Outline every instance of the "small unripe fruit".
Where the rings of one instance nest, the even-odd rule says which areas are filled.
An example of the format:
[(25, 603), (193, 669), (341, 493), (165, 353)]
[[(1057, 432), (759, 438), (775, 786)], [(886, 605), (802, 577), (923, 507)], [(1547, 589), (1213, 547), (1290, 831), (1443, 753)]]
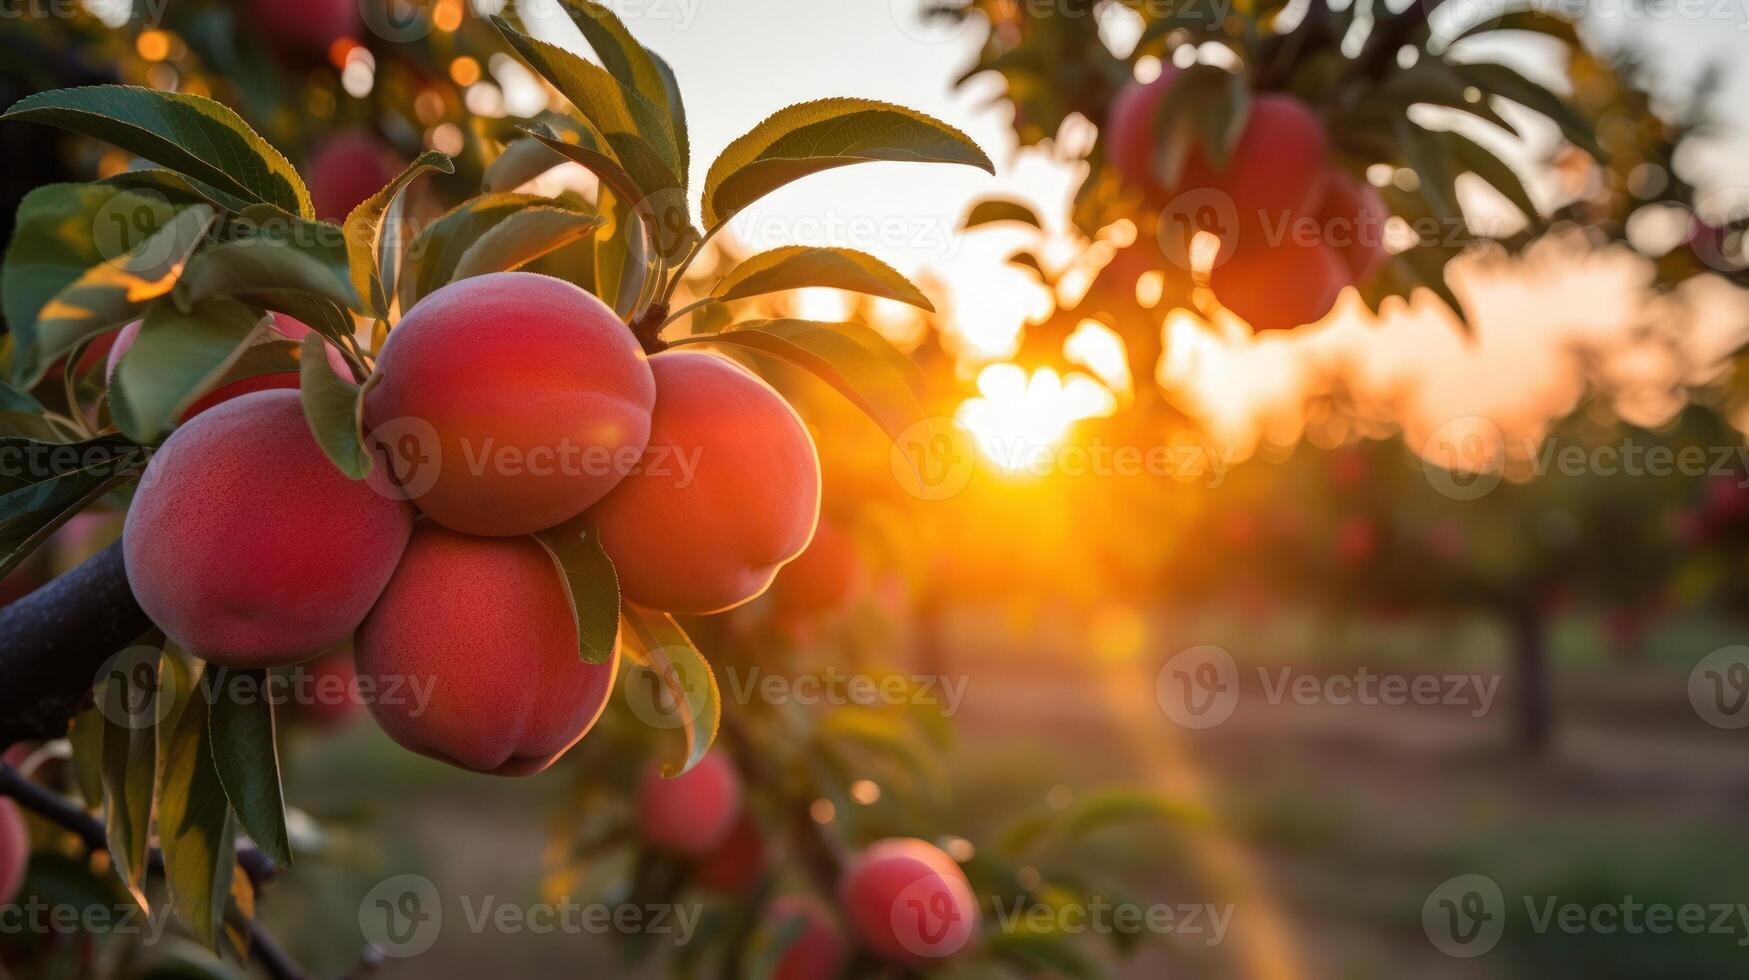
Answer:
[(751, 889), (766, 872), (768, 861), (768, 852), (765, 840), (756, 822), (744, 812), (729, 833), (717, 847), (695, 861), (692, 870), (694, 880), (703, 887), (722, 894), (739, 894)]
[(843, 969), (847, 951), (840, 931), (829, 915), (815, 902), (798, 896), (786, 895), (773, 900), (765, 918), (765, 931), (773, 937), (794, 928), (793, 922), (801, 921), (800, 931), (785, 949), (771, 973), (772, 980), (835, 980)]
[(466, 769), (500, 775), (527, 775), (545, 770), (594, 726), (611, 695), (618, 662), (618, 649), (606, 664), (590, 664), (580, 660), (576, 622), (567, 586), (550, 553), (532, 537), (486, 538), (465, 535), (422, 521), (380, 600), (359, 628), (355, 643), (358, 676), (378, 694), (370, 701), (370, 711), (387, 734), (407, 749)]
[(849, 862), (840, 884), (840, 902), (855, 932), (872, 951), (890, 960), (914, 965), (950, 957), (967, 946), (977, 929), (979, 912), (977, 900), (962, 870), (946, 853), (926, 841), (908, 838), (880, 840)]
[(365, 396), (365, 425), (399, 452), (407, 452), (395, 428), (413, 436), (415, 459), (395, 459), (396, 472), (422, 512), (449, 528), (471, 534), (501, 536), (532, 533), (563, 523), (598, 501), (634, 467), (649, 438), (656, 388), (649, 364), (631, 332), (605, 304), (571, 283), (533, 273), (507, 272), (474, 277), (447, 285), (422, 299), (391, 332), (377, 362), (378, 381)]
[(282, 666), (307, 660), (343, 641), (371, 609), (400, 558), (412, 529), (413, 510), (394, 497), (378, 466), (368, 481), (348, 480), (323, 453), (310, 432), (296, 391), (253, 392), (219, 405), (176, 429), (149, 463), (125, 522), (123, 547), (129, 582), (140, 605), (158, 627), (189, 652), (218, 665), (243, 668)]
[(1247, 322), (1255, 331), (1288, 330), (1321, 320), (1333, 309), (1342, 289), (1349, 284), (1349, 272), (1335, 251), (1321, 241), (1306, 241), (1290, 234), (1279, 243), (1254, 242), (1241, 246), (1211, 271), (1210, 285), (1221, 304)]
[(348, 131), (328, 136), (311, 154), (309, 165), (309, 188), (318, 219), (341, 224), (357, 206), (381, 190), (398, 175), (403, 166), (393, 150), (377, 137), (366, 132)]
[(1364, 283), (1389, 258), (1384, 243), (1384, 229), (1390, 213), (1380, 192), (1370, 184), (1332, 167), (1327, 177), (1324, 198), (1319, 208), (1318, 223), (1330, 245), (1335, 248), (1348, 269), (1353, 282)]
[(589, 512), (606, 551), (614, 561), (623, 595), (638, 605), (683, 614), (710, 614), (731, 608), (762, 594), (782, 566), (809, 545), (818, 519), (821, 479), (817, 453), (804, 423), (776, 391), (746, 370), (725, 359), (700, 352), (671, 351), (649, 358), (658, 389), (649, 442), (642, 464)]
[(741, 780), (730, 761), (720, 752), (707, 755), (688, 772), (669, 780), (654, 768), (646, 774), (640, 786), (637, 801), (638, 824), (641, 835), (650, 846), (684, 856), (703, 857), (721, 845), (729, 836), (742, 813), (743, 795)]
[(9, 799), (0, 799), (0, 906), (9, 903), (17, 897), (25, 877), (29, 862), (30, 842), (28, 830), (22, 814), (15, 802)]

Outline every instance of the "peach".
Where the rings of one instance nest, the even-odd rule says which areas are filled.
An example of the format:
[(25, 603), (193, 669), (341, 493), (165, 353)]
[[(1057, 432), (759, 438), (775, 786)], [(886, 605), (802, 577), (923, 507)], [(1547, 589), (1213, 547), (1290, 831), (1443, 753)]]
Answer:
[(355, 658), (352, 651), (342, 648), (330, 652), (299, 667), (298, 685), (292, 689), (299, 699), (294, 704), (296, 717), (307, 721), (316, 728), (331, 730), (344, 727), (358, 715), (363, 707), (356, 684), (357, 674)]
[(1333, 166), (1327, 176), (1325, 195), (1318, 211), (1318, 223), (1328, 244), (1336, 249), (1348, 268), (1352, 282), (1365, 282), (1388, 258), (1384, 243), (1384, 227), (1390, 213), (1380, 192), (1370, 184)]
[(175, 430), (149, 463), (124, 524), (123, 546), (128, 579), (142, 608), (160, 628), (186, 650), (218, 665), (245, 668), (282, 666), (310, 659), (344, 640), (370, 611), (399, 561), (413, 527), (413, 509), (395, 497), (379, 466), (369, 481), (348, 480), (325, 455), (310, 432), (297, 391), (274, 390), (246, 394), (207, 411)]
[(768, 866), (768, 854), (765, 839), (756, 822), (744, 812), (721, 843), (713, 850), (694, 861), (692, 870), (694, 880), (705, 888), (723, 894), (739, 894), (751, 889), (764, 875)]
[(603, 713), (617, 675), (618, 649), (606, 663), (592, 665), (580, 659), (575, 615), (568, 587), (550, 553), (532, 537), (488, 538), (465, 535), (427, 521), (417, 527), (400, 566), (354, 638), (358, 677), (373, 693), (370, 710), (387, 735), (409, 750), (473, 771), (501, 775), (531, 775), (547, 768), (586, 735)]
[(1230, 197), (1243, 227), (1280, 224), (1284, 219), (1309, 213), (1322, 192), (1328, 154), (1328, 139), (1322, 122), (1310, 107), (1293, 97), (1277, 93), (1254, 94), (1246, 123), (1224, 169), (1214, 168), (1200, 145), (1189, 154), (1176, 185), (1164, 186), (1157, 172), (1158, 116), (1167, 95), (1185, 72), (1171, 65), (1150, 83), (1130, 82), (1114, 100), (1108, 118), (1108, 154), (1123, 179), (1156, 201), (1184, 191), (1212, 189)]
[[(300, 388), (300, 376), (297, 371), (258, 375), (230, 382), (202, 395), (183, 412), (180, 420), (185, 422), (215, 405), (254, 391)], [(263, 343), (279, 340), (301, 341), (314, 330), (294, 317), (277, 312), (270, 312), (271, 324), (256, 343)], [(105, 380), (112, 379), (122, 359), (138, 338), (143, 322), (136, 320), (120, 329), (108, 350), (105, 363)], [(348, 380), (354, 377), (343, 355), (331, 344), (323, 344), (330, 367), (338, 375)]]
[(1232, 254), (1212, 270), (1209, 283), (1220, 303), (1251, 325), (1255, 331), (1285, 330), (1317, 322), (1330, 312), (1344, 287), (1349, 284), (1349, 272), (1335, 250), (1320, 240), (1308, 240), (1290, 233), (1278, 243), (1252, 241), (1233, 250)]
[(361, 131), (345, 131), (329, 136), (312, 151), (308, 164), (309, 186), (317, 217), (322, 220), (337, 223), (343, 222), (353, 209), (382, 189), (399, 174), (404, 165), (393, 150), (377, 136)]
[(725, 754), (709, 753), (685, 774), (667, 779), (656, 768), (647, 772), (637, 793), (637, 819), (642, 838), (653, 847), (696, 859), (708, 855), (728, 839), (742, 813), (743, 793), (740, 777)]
[[(299, 64), (317, 64), (327, 60), (334, 42), (360, 33), (362, 26), (360, 0), (249, 0), (240, 27), (255, 32), (287, 60)], [(380, 3), (384, 0), (365, 0)]]
[(833, 522), (822, 519), (818, 524), (813, 540), (801, 554), (784, 566), (776, 580), (772, 591), (778, 616), (794, 621), (841, 610), (866, 586), (866, 574), (854, 537)]
[(16, 803), (9, 799), (0, 799), (0, 906), (10, 902), (17, 897), (25, 877), (29, 862), (30, 848), (30, 837), (23, 816)]
[(417, 435), (416, 459), (396, 459), (399, 477), (421, 511), (446, 527), (474, 535), (507, 536), (535, 532), (565, 522), (602, 498), (635, 466), (648, 441), (657, 388), (650, 366), (632, 333), (606, 305), (573, 284), (535, 273), (505, 272), (465, 279), (432, 292), (407, 313), (388, 337), (377, 362), (378, 381), (365, 397), (365, 422), (374, 433), (404, 429)]
[(819, 460), (811, 437), (801, 419), (775, 390), (740, 366), (715, 355), (691, 351), (671, 351), (649, 358), (658, 391), (649, 444), (640, 466), (589, 512), (618, 573), (623, 596), (634, 603), (675, 613), (709, 614), (737, 606), (763, 593), (784, 563), (801, 553), (813, 536), (818, 517), (821, 483)]
[(890, 960), (913, 965), (952, 956), (968, 944), (977, 930), (979, 915), (978, 902), (962, 870), (945, 852), (923, 840), (897, 837), (876, 842), (854, 858), (845, 869), (839, 888), (840, 904), (857, 935), (872, 951)]
[(771, 936), (788, 935), (797, 920), (801, 923), (799, 933), (794, 934), (770, 974), (772, 980), (832, 980), (840, 975), (846, 959), (846, 948), (839, 930), (829, 915), (815, 902), (799, 896), (785, 895), (774, 900), (767, 911), (765, 919), (765, 932)]

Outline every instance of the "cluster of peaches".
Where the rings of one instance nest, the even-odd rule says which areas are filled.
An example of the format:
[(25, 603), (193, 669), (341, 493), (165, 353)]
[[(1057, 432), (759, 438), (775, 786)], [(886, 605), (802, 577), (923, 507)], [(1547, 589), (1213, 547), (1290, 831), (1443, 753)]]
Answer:
[[(1157, 164), (1161, 142), (1159, 121), (1165, 101), (1186, 71), (1168, 63), (1155, 81), (1129, 83), (1113, 102), (1107, 122), (1110, 159), (1124, 181), (1144, 194), (1151, 206), (1166, 209), (1162, 221), (1191, 224), (1222, 239), (1208, 281), (1219, 302), (1258, 330), (1283, 330), (1319, 321), (1332, 309), (1343, 287), (1364, 282), (1385, 262), (1384, 228), (1390, 212), (1378, 190), (1332, 163), (1327, 131), (1315, 110), (1300, 100), (1278, 92), (1253, 95), (1248, 118), (1223, 168), (1213, 166), (1201, 145), (1190, 151), (1175, 182), (1166, 183)], [(1188, 229), (1163, 229), (1163, 234), (1180, 234)]]
[[(949, 854), (927, 841), (913, 838), (891, 838), (877, 841), (848, 859), (838, 882), (836, 904), (852, 934), (867, 949), (890, 962), (915, 966), (952, 957), (969, 944), (978, 927), (979, 904), (963, 871)], [(713, 751), (682, 777), (666, 779), (653, 769), (644, 780), (637, 795), (637, 826), (645, 844), (689, 863), (694, 880), (716, 891), (731, 894), (750, 890), (764, 872), (764, 844), (748, 812), (743, 787), (734, 767), (719, 753)], [(776, 963), (770, 976), (797, 980), (840, 976), (847, 959), (846, 946), (836, 919), (821, 904), (798, 896), (782, 896), (766, 911), (770, 933), (795, 932)]]
[[(464, 279), (432, 293), (405, 314), (384, 343), (362, 395), (362, 425), (378, 463), (364, 481), (347, 479), (314, 440), (293, 375), (266, 376), (210, 393), (153, 455), (126, 519), (123, 546), (129, 582), (145, 613), (181, 648), (223, 668), (273, 668), (307, 661), (353, 637), (357, 672), (383, 690), (411, 681), (433, 689), (428, 704), (372, 702), (371, 710), (388, 735), (410, 749), (471, 770), (517, 776), (544, 770), (591, 729), (612, 691), (618, 656), (597, 664), (581, 660), (574, 598), (554, 552), (535, 535), (559, 527), (592, 528), (615, 566), (623, 599), (650, 609), (687, 614), (715, 613), (755, 598), (812, 540), (819, 512), (820, 472), (815, 447), (803, 421), (773, 389), (736, 363), (708, 353), (670, 350), (649, 357), (609, 307), (569, 282), (515, 271)], [(277, 330), (292, 337), (308, 328), (279, 318)]]

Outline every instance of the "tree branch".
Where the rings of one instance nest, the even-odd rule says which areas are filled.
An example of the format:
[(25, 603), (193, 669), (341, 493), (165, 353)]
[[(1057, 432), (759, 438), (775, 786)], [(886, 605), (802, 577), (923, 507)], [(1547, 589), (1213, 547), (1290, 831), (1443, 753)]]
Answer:
[(0, 675), (7, 681), (0, 688), (0, 750), (18, 741), (64, 737), (70, 720), (90, 702), (91, 692), (103, 664), (152, 627), (132, 594), (126, 574), (119, 540), (74, 569), (0, 611)]
[[(95, 817), (39, 783), (26, 778), (9, 765), (0, 764), (0, 797), (9, 797), (21, 806), (77, 836), (89, 852), (108, 850), (108, 841), (104, 827)], [(306, 980), (307, 976), (296, 962), (257, 920), (251, 919), (248, 925), (251, 955), (274, 980)], [(278, 869), (267, 856), (254, 847), (242, 847), (237, 850), (237, 861), (256, 889), (276, 875)], [(163, 853), (154, 847), (149, 856), (147, 867), (150, 873), (164, 875)]]

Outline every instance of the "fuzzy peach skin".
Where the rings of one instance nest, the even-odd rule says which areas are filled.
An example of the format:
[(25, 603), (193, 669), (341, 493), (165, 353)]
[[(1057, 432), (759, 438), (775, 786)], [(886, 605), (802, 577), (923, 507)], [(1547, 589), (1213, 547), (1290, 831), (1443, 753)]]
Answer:
[[(294, 371), (265, 374), (236, 380), (209, 391), (191, 404), (182, 414), (181, 421), (186, 421), (216, 405), (249, 392), (278, 389), (297, 389), (300, 385), (300, 374)], [(257, 343), (264, 343), (276, 340), (301, 341), (314, 330), (294, 317), (272, 311), (270, 326)], [(105, 381), (113, 379), (123, 357), (136, 341), (144, 323), (136, 320), (121, 328), (117, 333), (107, 355), (105, 370)], [(343, 355), (331, 344), (324, 343), (324, 350), (330, 367), (338, 375), (350, 381), (354, 377)]]
[(1287, 330), (1319, 321), (1332, 310), (1342, 289), (1350, 283), (1350, 273), (1338, 251), (1321, 241), (1290, 236), (1276, 244), (1253, 242), (1243, 244), (1210, 272), (1210, 285), (1219, 301), (1258, 331)]
[(817, 902), (795, 895), (779, 896), (772, 902), (766, 914), (766, 932), (774, 935), (790, 927), (789, 923), (799, 919), (803, 922), (800, 933), (786, 949), (771, 973), (772, 980), (833, 980), (841, 974), (846, 957), (846, 947), (838, 927)]
[(840, 903), (855, 932), (873, 952), (899, 963), (916, 964), (950, 957), (965, 947), (976, 932), (979, 918), (978, 902), (962, 870), (947, 854), (928, 842), (912, 838), (894, 838), (876, 842), (851, 860), (844, 871), (839, 890)]
[(1150, 83), (1130, 82), (1113, 101), (1107, 121), (1110, 156), (1125, 181), (1157, 200), (1185, 191), (1208, 188), (1230, 195), (1243, 229), (1251, 230), (1261, 224), (1279, 225), (1284, 219), (1309, 214), (1322, 195), (1329, 143), (1322, 122), (1309, 106), (1295, 98), (1277, 93), (1259, 93), (1253, 98), (1247, 122), (1225, 168), (1215, 169), (1200, 145), (1188, 155), (1176, 186), (1164, 186), (1157, 173), (1158, 117), (1166, 97), (1185, 72), (1167, 65), (1160, 76)]
[(17, 897), (28, 868), (30, 849), (30, 841), (27, 827), (22, 814), (15, 802), (9, 799), (0, 799), (0, 906), (10, 902)]
[(821, 480), (817, 451), (802, 420), (775, 390), (740, 366), (714, 355), (691, 351), (669, 351), (650, 358), (658, 392), (649, 445), (640, 467), (591, 510), (591, 518), (617, 570), (623, 595), (636, 604), (680, 614), (710, 614), (742, 604), (766, 590), (782, 565), (799, 554), (810, 543), (818, 520)]
[(504, 536), (532, 533), (565, 522), (602, 498), (634, 467), (649, 438), (656, 388), (650, 365), (629, 329), (602, 302), (569, 282), (531, 273), (508, 271), (458, 281), (431, 293), (411, 309), (389, 335), (377, 362), (378, 381), (365, 395), (365, 423), (373, 432), (413, 424), (426, 433), (416, 461), (397, 460), (397, 470), (421, 511), (447, 527), (470, 534)]
[(243, 395), (207, 411), (176, 429), (150, 461), (125, 521), (122, 547), (133, 593), (152, 620), (183, 648), (214, 664), (243, 668), (283, 666), (307, 660), (343, 641), (373, 607), (405, 549), (413, 524), (413, 508), (396, 498), (379, 465), (367, 481), (348, 480), (323, 453), (310, 432), (296, 391), (274, 390)]
[(743, 792), (740, 777), (722, 752), (708, 754), (686, 773), (670, 779), (654, 768), (647, 772), (639, 788), (637, 799), (637, 819), (641, 835), (652, 847), (695, 858), (707, 856), (728, 838), (742, 812)]
[(550, 553), (531, 537), (489, 538), (464, 535), (427, 521), (419, 523), (400, 566), (354, 638), (358, 677), (379, 695), (370, 702), (371, 712), (385, 732), (407, 749), (469, 770), (506, 776), (534, 774), (550, 766), (593, 727), (612, 693), (619, 651), (606, 664), (588, 664), (579, 658), (577, 627), (567, 587)]

